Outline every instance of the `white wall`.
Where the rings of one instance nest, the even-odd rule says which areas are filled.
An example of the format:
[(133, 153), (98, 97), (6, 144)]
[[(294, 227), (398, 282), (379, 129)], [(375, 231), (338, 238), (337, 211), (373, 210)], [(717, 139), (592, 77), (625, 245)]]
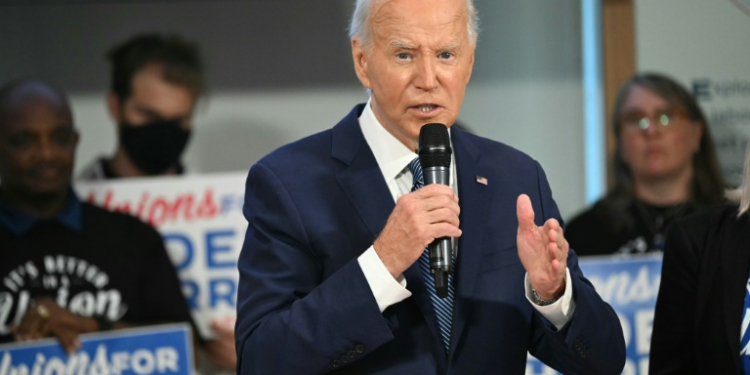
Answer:
[[(143, 30), (178, 32), (200, 43), (208, 63), (210, 93), (197, 114), (195, 133), (184, 160), (190, 172), (212, 172), (248, 169), (257, 159), (281, 145), (332, 126), (357, 103), (367, 99), (353, 72), (346, 30), (352, 0), (205, 1), (123, 2), (107, 3), (79, 0), (64, 5), (0, 6), (0, 50), (5, 51), (0, 62), (0, 82), (23, 76), (41, 76), (57, 82), (70, 93), (76, 121), (83, 137), (78, 152), (77, 171), (97, 156), (114, 151), (114, 126), (105, 111), (104, 97), (108, 83), (108, 68), (102, 56), (110, 45)], [(550, 1), (478, 0), (477, 5), (482, 23), (473, 78), (459, 119), (475, 133), (507, 143), (532, 155), (544, 166), (564, 218), (584, 207), (582, 89), (581, 85), (580, 8), (579, 0)]]

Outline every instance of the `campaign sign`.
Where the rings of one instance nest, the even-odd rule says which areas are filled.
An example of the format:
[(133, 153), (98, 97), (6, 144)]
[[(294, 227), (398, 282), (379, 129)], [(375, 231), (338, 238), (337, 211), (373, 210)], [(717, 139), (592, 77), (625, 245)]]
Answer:
[(70, 356), (64, 351), (56, 339), (48, 339), (26, 343), (0, 345), (0, 375), (47, 375), (80, 374), (95, 375), (191, 374), (193, 360), (189, 326), (185, 324), (167, 325), (80, 335), (81, 345), (80, 349)]
[[(654, 311), (660, 283), (662, 262), (660, 254), (652, 256), (627, 258), (615, 257), (599, 257), (581, 258), (578, 263), (584, 274), (592, 283), (602, 299), (611, 305), (619, 317), (623, 330), (626, 347), (626, 363), (622, 375), (648, 375), (649, 354)], [(530, 356), (527, 364), (526, 375), (552, 375), (558, 373)]]
[(242, 214), (244, 199), (245, 172), (228, 174), (194, 175), (179, 177), (168, 177), (124, 179), (90, 182), (77, 182), (75, 188), (82, 200), (96, 204), (106, 209), (131, 214), (152, 225), (162, 234), (169, 254), (178, 272), (184, 294), (188, 302), (201, 335), (207, 338), (214, 337), (210, 325), (212, 320), (233, 328), (236, 311), (236, 300), (238, 279), (237, 262), (244, 238), (247, 223)]

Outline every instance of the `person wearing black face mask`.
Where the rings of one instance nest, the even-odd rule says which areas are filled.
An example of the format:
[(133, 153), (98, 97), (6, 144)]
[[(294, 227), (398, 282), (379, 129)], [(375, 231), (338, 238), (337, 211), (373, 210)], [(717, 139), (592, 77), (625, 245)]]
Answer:
[[(115, 47), (106, 55), (112, 66), (110, 91), (107, 98), (109, 112), (116, 124), (118, 140), (114, 156), (97, 158), (78, 176), (79, 180), (101, 180), (117, 178), (181, 175), (185, 171), (180, 159), (189, 142), (192, 126), (192, 116), (198, 99), (204, 92), (203, 64), (196, 45), (180, 37), (154, 34), (145, 34), (134, 37)], [(204, 341), (202, 345), (212, 365), (217, 368), (231, 370), (236, 366), (233, 330), (217, 324), (214, 329), (217, 338)]]
[(191, 132), (183, 127), (179, 120), (158, 120), (140, 125), (133, 125), (126, 122), (121, 123), (119, 129), (120, 142), (125, 152), (135, 166), (147, 175), (155, 175), (168, 174), (171, 168), (177, 168), (175, 172), (182, 173), (182, 167), (179, 163), (179, 158), (187, 145)]
[(112, 66), (111, 89), (107, 99), (109, 112), (118, 127), (118, 139), (116, 151), (112, 157), (100, 157), (89, 165), (78, 177), (83, 180), (95, 180), (116, 178), (179, 175), (185, 173), (180, 159), (188, 144), (191, 132), (193, 112), (197, 101), (204, 90), (203, 65), (196, 45), (179, 37), (150, 34), (137, 36), (114, 48), (106, 55)]

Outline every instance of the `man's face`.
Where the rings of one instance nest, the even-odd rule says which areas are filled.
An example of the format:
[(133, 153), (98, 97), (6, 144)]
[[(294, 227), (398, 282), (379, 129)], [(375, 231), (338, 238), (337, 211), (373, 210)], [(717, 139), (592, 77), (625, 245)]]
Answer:
[(163, 67), (157, 64), (152, 64), (146, 66), (133, 76), (131, 94), (121, 102), (114, 94), (110, 94), (109, 103), (111, 114), (119, 124), (126, 123), (133, 126), (140, 126), (163, 120), (178, 120), (186, 130), (191, 128), (191, 121), (196, 99), (194, 95), (188, 88), (165, 81), (163, 77)]
[(78, 135), (73, 127), (71, 115), (60, 101), (41, 96), (24, 99), (24, 104), (7, 114), (0, 124), (0, 177), (4, 189), (8, 189), (28, 195), (40, 196), (61, 194), (68, 190), (72, 173), (75, 149), (78, 141)]
[(374, 10), (371, 25), (371, 46), (364, 46), (357, 37), (352, 40), (353, 56), (357, 75), (363, 85), (372, 91), (372, 109), (379, 122), (393, 135), (409, 148), (416, 149), (421, 126), (428, 123), (441, 123), (450, 126), (454, 123), (460, 110), (473, 67), (475, 49), (468, 36), (466, 6), (465, 0), (393, 0)]

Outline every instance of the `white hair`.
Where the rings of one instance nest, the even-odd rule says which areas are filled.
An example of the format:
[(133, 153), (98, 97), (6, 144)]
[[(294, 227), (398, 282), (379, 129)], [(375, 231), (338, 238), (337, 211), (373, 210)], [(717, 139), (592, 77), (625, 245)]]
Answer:
[(739, 209), (738, 216), (740, 216), (747, 212), (750, 208), (750, 143), (749, 141), (744, 162), (743, 176), (741, 185), (735, 189), (727, 191), (726, 196), (727, 199), (734, 202), (739, 203)]
[[(371, 29), (370, 27), (373, 11), (391, 0), (356, 0), (355, 8), (353, 12), (349, 30), (349, 34), (350, 38), (358, 37), (365, 48), (369, 48), (371, 40)], [(467, 13), (467, 30), (470, 42), (475, 46), (477, 41), (479, 32), (479, 21), (477, 12), (475, 8), (473, 0), (465, 0)]]

